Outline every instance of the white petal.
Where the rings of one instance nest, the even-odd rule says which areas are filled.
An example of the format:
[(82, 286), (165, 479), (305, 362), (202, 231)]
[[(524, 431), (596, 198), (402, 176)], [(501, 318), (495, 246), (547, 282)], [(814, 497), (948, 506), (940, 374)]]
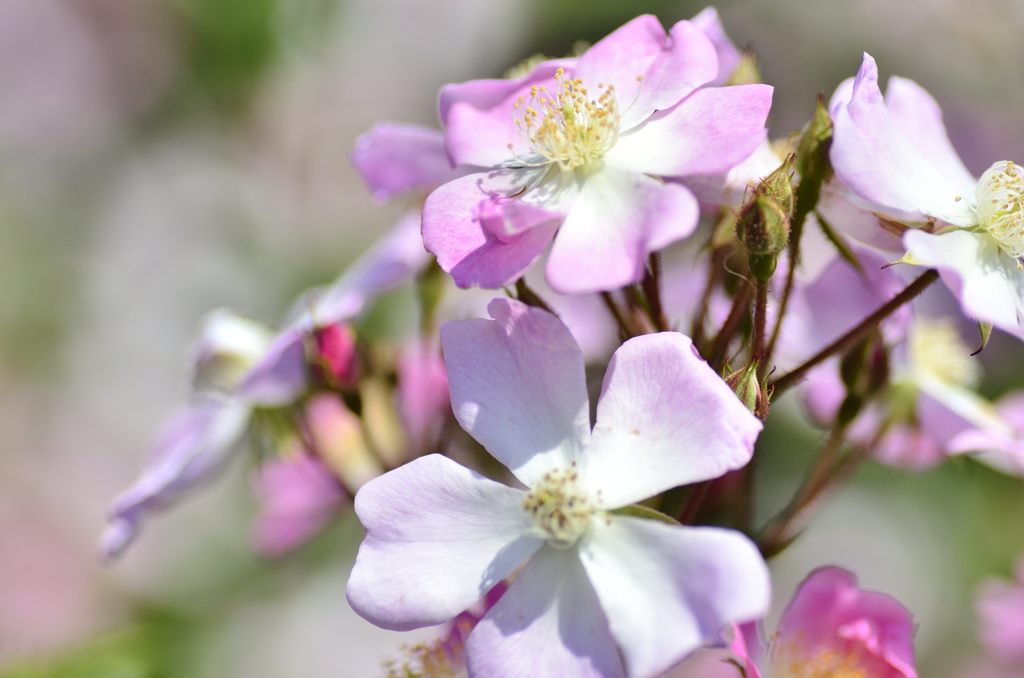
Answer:
[(601, 505), (614, 508), (640, 501), (673, 487), (718, 477), (749, 462), (761, 425), (724, 382), (696, 353), (689, 338), (677, 332), (665, 332), (631, 339), (621, 346), (613, 356), (606, 373), (584, 477), (592, 492), (601, 492)]
[(958, 298), (965, 314), (978, 321), (989, 322), (1003, 330), (1024, 339), (1024, 273), (1016, 260), (1002, 252), (995, 240), (984, 234), (961, 230), (938, 235), (912, 229), (904, 235), (904, 243), (916, 263), (939, 269), (945, 283)]
[(453, 410), (461, 426), (529, 487), (549, 470), (568, 467), (574, 461), (579, 461), (589, 439), (589, 407), (582, 354), (572, 335), (557, 317), (545, 311), (509, 299), (495, 299), (487, 306), (493, 320), (477, 319), (446, 323), (441, 329), (441, 341), (447, 367)]
[(580, 550), (583, 563), (609, 620), (611, 631), (623, 653), (629, 676), (653, 676), (667, 669), (700, 646), (721, 642), (724, 628), (730, 623), (755, 620), (767, 612), (770, 595), (770, 580), (767, 566), (754, 544), (740, 533), (716, 528), (692, 528), (672, 526), (655, 521), (616, 516), (596, 524)]
[(605, 617), (593, 589), (574, 549), (560, 550), (549, 547), (540, 550), (518, 576), (508, 590), (471, 633), (467, 646), (467, 662), (470, 676), (482, 678), (521, 678), (531, 676), (549, 676), (563, 678), (617, 678), (625, 674)]
[(378, 626), (395, 630), (407, 630), (445, 622), (468, 608), (542, 546), (544, 541), (523, 536), (532, 526), (522, 506), (523, 493), (487, 479), (436, 453), (416, 460), (365, 484), (355, 497), (355, 511), (367, 531), (347, 586), (348, 601), (358, 613)]

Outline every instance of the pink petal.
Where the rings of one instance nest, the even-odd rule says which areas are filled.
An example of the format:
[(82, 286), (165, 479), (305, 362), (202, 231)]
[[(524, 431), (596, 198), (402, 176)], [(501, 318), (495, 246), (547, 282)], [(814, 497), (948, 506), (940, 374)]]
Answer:
[(388, 123), (380, 123), (358, 138), (350, 158), (353, 165), (378, 200), (386, 200), (404, 192), (414, 190), (430, 190), (454, 178), (455, 173), (446, 153), (443, 134), (439, 131), (415, 125)]
[(691, 234), (696, 227), (699, 211), (695, 198), (686, 188), (675, 184), (667, 184), (637, 172), (606, 168), (587, 177), (556, 238), (546, 268), (548, 281), (554, 290), (565, 294), (615, 289), (638, 281), (642, 278), (648, 254)]
[(499, 678), (517, 678), (525, 676), (554, 676), (569, 678), (621, 678), (625, 674), (608, 627), (608, 622), (574, 550), (562, 550), (546, 547), (537, 552), (492, 610), (487, 613), (470, 635), (467, 645), (467, 663), (469, 675)]
[(741, 60), (742, 55), (727, 34), (717, 11), (714, 7), (707, 7), (691, 19), (691, 23), (701, 30), (714, 46), (718, 60), (718, 73), (716, 77), (710, 84), (717, 85), (725, 84), (730, 78)]
[(996, 580), (991, 580), (983, 583), (978, 592), (975, 607), (978, 620), (978, 638), (990, 654), (1004, 662), (1017, 665), (1024, 663), (1024, 584), (1019, 581), (1015, 582)]
[[(860, 197), (887, 209), (910, 215), (927, 215), (959, 226), (970, 226), (976, 222), (971, 204), (974, 199), (974, 183), (963, 184), (962, 167), (948, 168), (934, 165), (934, 158), (921, 152), (903, 130), (908, 121), (905, 111), (899, 119), (889, 111), (879, 89), (877, 67), (873, 58), (866, 53), (847, 102), (837, 102), (833, 110), (834, 134), (831, 150), (832, 163), (838, 178)], [(906, 104), (906, 89), (898, 84), (894, 103), (898, 107)]]
[(278, 458), (269, 460), (260, 467), (254, 489), (260, 505), (260, 513), (255, 524), (253, 538), (258, 550), (267, 555), (280, 555), (297, 547), (321, 530), (344, 503), (347, 495), (333, 474), (317, 459), (307, 454), (300, 454), (295, 458)]
[(765, 123), (771, 104), (773, 88), (765, 85), (746, 85), (733, 87), (705, 88), (697, 91), (671, 109), (656, 114), (638, 127), (622, 135), (605, 156), (605, 161), (609, 166), (668, 177), (679, 177), (704, 174), (723, 174), (750, 156), (767, 137)]
[(894, 124), (916, 150), (924, 156), (932, 165), (940, 170), (946, 179), (973, 199), (976, 180), (967, 169), (952, 145), (944, 124), (942, 111), (935, 99), (919, 84), (909, 79), (893, 76), (889, 80), (886, 92), (885, 104)]
[(584, 478), (593, 489), (600, 492), (603, 505), (610, 508), (632, 504), (677, 486), (718, 477), (747, 463), (752, 455), (754, 443), (762, 427), (726, 384), (697, 354), (689, 338), (675, 331), (632, 338), (613, 354), (605, 377)]
[(119, 557), (135, 538), (145, 519), (170, 507), (214, 478), (232, 458), (248, 424), (250, 411), (246, 404), (235, 399), (210, 398), (184, 409), (171, 418), (159, 435), (151, 456), (133, 484), (114, 499), (110, 511), (108, 531), (100, 538), (104, 558)]
[(309, 372), (306, 360), (306, 341), (312, 341), (304, 330), (293, 328), (286, 328), (273, 341), (263, 357), (248, 371), (235, 393), (248, 402), (271, 406), (278, 406), (288, 404), (294, 401), (306, 390), (309, 379)]
[(581, 78), (586, 86), (592, 89), (600, 83), (613, 86), (622, 116), (621, 129), (629, 129), (647, 118), (656, 110), (670, 108), (699, 87), (713, 80), (718, 72), (717, 54), (711, 42), (700, 29), (689, 21), (675, 23), (668, 36), (657, 18), (652, 15), (642, 15), (632, 20), (590, 47), (580, 58), (572, 77)]
[(436, 257), (441, 268), (451, 274), (457, 285), (464, 288), (474, 285), (490, 288), (497, 288), (519, 277), (546, 247), (562, 217), (556, 213), (504, 197), (510, 192), (508, 183), (492, 174), (479, 173), (466, 176), (444, 185), (430, 195), (424, 206), (422, 229), (423, 243)]
[(938, 269), (944, 282), (957, 298), (965, 314), (972, 319), (989, 323), (1020, 338), (1024, 338), (1024, 274), (1015, 259), (1003, 253), (994, 239), (984, 234), (960, 230), (937, 235), (911, 229), (904, 236), (904, 243), (916, 263)]
[(538, 64), (527, 74), (517, 78), (480, 79), (444, 85), (439, 93), (439, 116), (443, 125), (447, 126), (452, 108), (458, 104), (464, 104), (476, 108), (486, 110), (498, 105), (534, 82), (551, 79), (558, 68), (563, 68), (570, 72), (574, 67), (577, 59), (564, 58), (544, 61)]
[(316, 301), (312, 318), (307, 318), (304, 326), (324, 326), (350, 319), (358, 315), (379, 295), (412, 279), (429, 261), (420, 236), (420, 214), (414, 210), (402, 215), (390, 232), (380, 239), (342, 274)]
[(488, 310), (493, 320), (477, 319), (447, 323), (441, 327), (441, 341), (448, 372), (453, 410), (461, 426), (528, 486), (552, 468), (566, 468), (581, 457), (589, 439), (589, 409), (581, 351), (569, 331), (554, 315), (512, 300), (498, 298), (489, 303)]
[(523, 493), (489, 480), (438, 454), (422, 457), (365, 484), (355, 497), (355, 510), (367, 532), (348, 583), (347, 597), (354, 610), (376, 625), (393, 630), (406, 630), (443, 623), (471, 606), (537, 550), (544, 541), (523, 535), (532, 527), (522, 507)]
[(552, 92), (557, 91), (554, 75), (558, 67), (572, 67), (572, 60), (554, 60), (541, 63), (526, 76), (512, 80), (494, 80), (472, 81), (458, 85), (449, 85), (442, 89), (440, 99), (441, 118), (444, 125), (447, 149), (452, 162), (458, 165), (469, 165), (492, 168), (517, 155), (528, 152), (527, 138), (515, 125), (515, 119), (524, 115), (513, 106), (520, 95), (529, 98), (529, 87), (542, 85)]
[(737, 532), (715, 528), (689, 528), (673, 526), (656, 521), (613, 516), (608, 521), (597, 521), (580, 549), (582, 560), (622, 653), (630, 676), (653, 676), (665, 670), (702, 645), (720, 643), (727, 624), (761, 618), (769, 608), (770, 582), (767, 567), (753, 542)]
[(825, 567), (812, 572), (800, 586), (782, 615), (773, 652), (781, 662), (797, 661), (809, 663), (820, 657), (850, 660), (873, 678), (916, 678), (913, 647), (914, 623), (910, 612), (894, 599), (886, 595), (859, 589), (854, 574), (835, 567)]
[(451, 409), (447, 376), (440, 351), (437, 346), (423, 341), (417, 341), (401, 349), (397, 361), (398, 385), (397, 389), (398, 411), (407, 432), (418, 452), (428, 451), (427, 446), (436, 443), (445, 422), (450, 421)]

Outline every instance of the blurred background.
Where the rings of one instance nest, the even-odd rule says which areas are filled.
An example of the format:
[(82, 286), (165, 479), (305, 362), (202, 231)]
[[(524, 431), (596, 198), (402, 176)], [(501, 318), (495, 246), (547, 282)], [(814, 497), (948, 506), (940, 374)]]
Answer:
[[(255, 509), (241, 465), (196, 500), (150, 524), (134, 549), (114, 567), (99, 566), (94, 551), (109, 499), (132, 480), (159, 423), (185, 390), (184, 352), (205, 310), (224, 305), (273, 324), (299, 290), (331, 279), (398, 215), (401, 207), (376, 205), (346, 160), (355, 137), (381, 119), (435, 124), (435, 91), (445, 82), (498, 75), (532, 53), (565, 54), (577, 40), (595, 40), (638, 13), (655, 12), (667, 24), (702, 10), (704, 2), (576, 0), (0, 0), (0, 614), (0, 677), (372, 677), (409, 637), (374, 629), (347, 610), (343, 587), (361, 532), (350, 515), (301, 551), (271, 563), (252, 554), (248, 529)], [(1016, 0), (863, 0), (847, 3), (810, 3), (803, 0), (724, 0), (717, 6), (735, 43), (756, 49), (766, 81), (777, 87), (771, 124), (774, 137), (799, 129), (812, 110), (815, 95), (854, 73), (865, 49), (877, 58), (884, 73), (915, 78), (942, 102), (954, 143), (976, 175), (998, 159), (1024, 160), (1021, 129), (1024, 4)], [(828, 506), (802, 541), (775, 562), (779, 605), (812, 567), (831, 562), (856, 570), (865, 585), (898, 596), (919, 619), (918, 649), (923, 677), (968, 676), (975, 655), (973, 590), (986, 575), (1008, 575), (1024, 546), (1021, 484), (963, 461), (915, 476), (871, 465)], [(816, 436), (796, 419), (769, 432), (765, 444), (782, 446), (768, 478), (767, 501), (778, 503), (815, 448)], [(1024, 379), (1020, 351), (998, 339), (988, 352), (988, 393), (996, 396)]]

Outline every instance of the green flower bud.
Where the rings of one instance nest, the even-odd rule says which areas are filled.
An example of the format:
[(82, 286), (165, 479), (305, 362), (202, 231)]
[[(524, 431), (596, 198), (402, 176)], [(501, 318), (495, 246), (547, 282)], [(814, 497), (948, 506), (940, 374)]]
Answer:
[(757, 414), (762, 403), (762, 392), (757, 373), (758, 363), (755, 361), (746, 367), (724, 378), (726, 382), (748, 409), (753, 413)]
[(737, 237), (751, 255), (776, 255), (786, 247), (789, 235), (789, 218), (785, 209), (775, 199), (764, 194), (759, 189), (751, 201), (742, 208), (738, 217), (736, 227)]

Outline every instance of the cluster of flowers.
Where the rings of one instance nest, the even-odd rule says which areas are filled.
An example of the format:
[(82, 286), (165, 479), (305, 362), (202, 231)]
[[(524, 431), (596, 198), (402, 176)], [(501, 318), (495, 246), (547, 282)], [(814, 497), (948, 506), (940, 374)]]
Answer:
[[(347, 589), (356, 612), (383, 628), (405, 630), (450, 622), (435, 645), (421, 645), (387, 669), (393, 675), (556, 676), (916, 676), (911, 614), (882, 593), (862, 591), (852, 573), (831, 566), (812, 572), (799, 588), (767, 642), (758, 625), (769, 610), (771, 583), (766, 561), (795, 539), (817, 500), (868, 458), (915, 470), (966, 452), (1006, 473), (1024, 475), (1024, 397), (991, 403), (976, 393), (980, 369), (953, 318), (936, 317), (911, 302), (940, 279), (986, 342), (993, 328), (1024, 338), (1024, 167), (1001, 161), (975, 180), (950, 145), (937, 104), (918, 84), (893, 77), (883, 97), (872, 57), (817, 110), (803, 132), (772, 142), (765, 126), (773, 94), (709, 9), (667, 31), (654, 16), (639, 16), (574, 57), (529, 60), (503, 78), (448, 85), (439, 92), (441, 131), (383, 123), (358, 140), (351, 160), (379, 200), (412, 193), (417, 206), (331, 287), (304, 295), (278, 334), (222, 310), (211, 315), (194, 350), (193, 397), (168, 428), (138, 482), (115, 501), (102, 549), (112, 557), (128, 546), (145, 517), (178, 501), (224, 466), (248, 431), (259, 445), (257, 546), (268, 554), (286, 552), (316, 533), (351, 502), (366, 531)], [(795, 386), (810, 419), (828, 431), (823, 448), (789, 505), (759, 530), (750, 519), (751, 458), (773, 401)], [(390, 349), (365, 340), (359, 320), (378, 294), (411, 281), (417, 289), (421, 315), (415, 330)], [(994, 583), (982, 597), (984, 637), (1002, 656), (1021, 661), (1021, 588), (996, 596)], [(593, 423), (585, 366), (604, 362), (611, 349)], [(447, 294), (448, 275), (458, 288), (503, 289), (498, 298)]]

